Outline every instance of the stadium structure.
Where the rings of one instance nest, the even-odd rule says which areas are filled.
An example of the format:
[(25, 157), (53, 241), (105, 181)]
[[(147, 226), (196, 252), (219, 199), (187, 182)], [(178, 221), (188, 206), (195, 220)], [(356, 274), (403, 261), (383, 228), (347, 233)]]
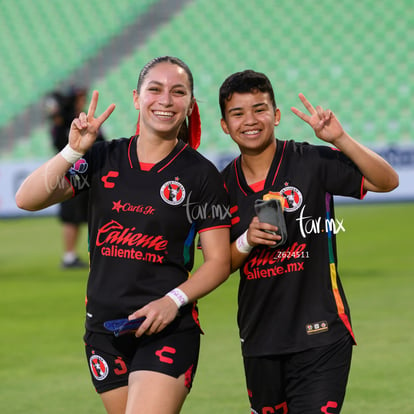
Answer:
[(104, 125), (105, 135), (111, 139), (133, 135), (138, 115), (132, 103), (132, 91), (136, 86), (139, 69), (152, 57), (168, 54), (178, 56), (190, 66), (195, 79), (195, 94), (199, 104), (202, 121), (202, 142), (199, 150), (208, 157), (221, 169), (237, 152), (237, 148), (221, 130), (219, 121), (218, 90), (221, 83), (231, 73), (248, 68), (267, 73), (275, 88), (276, 100), (282, 113), (282, 121), (276, 132), (278, 138), (318, 142), (310, 128), (289, 111), (291, 106), (301, 106), (297, 93), (302, 92), (312, 102), (332, 109), (350, 134), (356, 139), (379, 152), (396, 168), (400, 175), (400, 187), (386, 198), (393, 200), (414, 200), (414, 115), (413, 111), (414, 11), (410, 0), (319, 1), (261, 0), (119, 0), (39, 0), (2, 1), (0, 20), (1, 43), (0, 48), (0, 217), (20, 214), (14, 203), (14, 194), (23, 177), (53, 154), (44, 112), (45, 96), (52, 90), (64, 90), (72, 85), (79, 85), (100, 91), (98, 112), (113, 102), (118, 107)]

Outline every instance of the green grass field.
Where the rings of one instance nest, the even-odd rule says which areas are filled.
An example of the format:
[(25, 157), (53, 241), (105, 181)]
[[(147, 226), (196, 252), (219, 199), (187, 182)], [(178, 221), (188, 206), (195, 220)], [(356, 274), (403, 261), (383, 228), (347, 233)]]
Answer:
[[(104, 413), (103, 407), (91, 384), (83, 350), (84, 295), (87, 276), (84, 271), (59, 270), (59, 260), (61, 252), (60, 228), (56, 218), (47, 218), (0, 220), (0, 227), (0, 414)], [(387, 414), (391, 413), (410, 414), (414, 411), (414, 260), (412, 236), (414, 232), (414, 204), (389, 204), (379, 205), (363, 204), (337, 206), (336, 216), (343, 220), (346, 231), (338, 234), (339, 270), (350, 303), (358, 345), (355, 350), (348, 390), (343, 413)], [(245, 414), (249, 413), (235, 318), (238, 276), (234, 275), (227, 282), (200, 302), (200, 318), (206, 335), (202, 339), (202, 347), (199, 367), (193, 389), (183, 408), (183, 414)], [(86, 258), (86, 239), (83, 246)]]

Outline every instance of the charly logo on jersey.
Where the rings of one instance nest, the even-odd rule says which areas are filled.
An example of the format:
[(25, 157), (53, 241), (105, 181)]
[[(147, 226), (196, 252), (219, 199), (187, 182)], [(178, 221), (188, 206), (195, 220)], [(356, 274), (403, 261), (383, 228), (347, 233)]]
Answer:
[(165, 183), (161, 186), (160, 193), (162, 200), (167, 203), (171, 205), (177, 205), (181, 204), (184, 200), (186, 194), (184, 186), (176, 180), (172, 180)]
[(98, 355), (94, 354), (89, 359), (89, 363), (91, 371), (93, 375), (96, 380), (101, 381), (105, 379), (108, 375), (109, 371), (108, 365), (105, 359)]
[(107, 188), (114, 188), (115, 186), (115, 182), (113, 182), (113, 179), (117, 178), (119, 176), (119, 172), (117, 171), (113, 171), (111, 170), (105, 175), (101, 177), (101, 181), (104, 183), (104, 187)]
[(286, 201), (284, 210), (287, 212), (292, 212), (298, 210), (302, 204), (303, 200), (303, 198), (302, 194), (299, 189), (293, 186), (287, 186), (282, 189), (279, 191), (281, 195), (282, 194)]

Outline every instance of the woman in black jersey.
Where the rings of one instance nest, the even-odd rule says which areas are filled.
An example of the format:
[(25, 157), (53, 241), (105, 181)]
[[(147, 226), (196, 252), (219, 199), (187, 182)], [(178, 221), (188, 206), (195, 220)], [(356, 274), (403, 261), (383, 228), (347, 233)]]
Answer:
[(362, 198), (367, 191), (386, 192), (398, 186), (398, 176), (391, 166), (379, 156), (351, 138), (343, 129), (333, 112), (318, 106), (314, 108), (303, 95), (298, 95), (309, 114), (291, 108), (296, 115), (311, 126), (318, 138), (335, 147), (275, 139), (274, 129), (280, 122), (281, 114), (276, 105), (273, 89), (268, 78), (264, 74), (248, 70), (230, 75), (222, 84), (219, 97), (222, 116), (221, 126), (239, 147), (241, 154), (224, 169), (223, 174), (229, 192), (232, 215), (231, 241), (232, 259), (232, 270), (240, 269), (238, 322), (248, 391), (252, 413), (327, 414), (339, 413), (344, 397), (354, 340), (348, 307), (337, 271), (335, 234), (343, 229), (344, 223), (334, 215), (333, 195), (338, 195)]
[[(95, 115), (99, 92), (93, 91), (88, 113), (82, 113), (72, 122), (68, 145), (58, 154), (30, 175), (16, 194), (17, 206), (27, 210), (37, 210), (62, 201), (85, 191), (89, 193), (88, 223), (90, 256), (90, 270), (87, 289), (86, 324), (85, 341), (87, 358), (93, 382), (109, 414), (178, 414), (191, 386), (197, 365), (201, 330), (199, 325), (196, 301), (226, 280), (230, 270), (229, 219), (227, 195), (221, 175), (211, 163), (196, 151), (201, 136), (197, 108), (193, 93), (193, 77), (187, 65), (177, 58), (165, 56), (151, 60), (141, 71), (136, 89), (133, 93), (134, 106), (140, 111), (138, 132), (135, 136), (94, 144), (99, 129), (116, 107), (112, 104), (99, 116)], [(131, 332), (116, 336), (105, 328), (107, 320), (126, 319), (144, 321)], [(203, 246), (204, 262), (193, 274), (194, 240), (198, 232)]]

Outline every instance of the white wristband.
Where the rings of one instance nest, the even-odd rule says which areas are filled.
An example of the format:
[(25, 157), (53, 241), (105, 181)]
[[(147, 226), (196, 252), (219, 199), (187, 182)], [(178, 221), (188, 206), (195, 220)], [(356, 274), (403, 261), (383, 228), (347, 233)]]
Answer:
[(179, 308), (185, 305), (189, 302), (189, 300), (187, 296), (181, 289), (177, 288), (175, 288), (166, 294), (166, 296), (170, 297), (175, 303), (177, 306)]
[(247, 237), (247, 229), (242, 235), (237, 238), (236, 242), (236, 246), (237, 250), (241, 253), (250, 253), (253, 248), (248, 242)]
[(60, 153), (62, 156), (68, 163), (73, 164), (79, 160), (79, 159), (84, 155), (72, 149), (68, 143), (62, 150)]

